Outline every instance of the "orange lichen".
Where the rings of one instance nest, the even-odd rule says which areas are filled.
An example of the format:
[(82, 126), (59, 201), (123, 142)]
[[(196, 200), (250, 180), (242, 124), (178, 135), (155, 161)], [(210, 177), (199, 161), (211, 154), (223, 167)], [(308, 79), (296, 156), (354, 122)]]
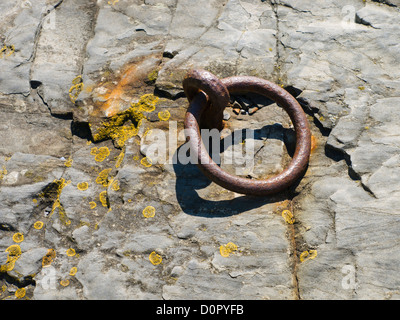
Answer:
[(151, 218), (155, 216), (155, 208), (152, 206), (147, 206), (142, 212), (143, 216), (146, 218)]
[(154, 265), (158, 265), (162, 263), (162, 257), (154, 251), (149, 255), (149, 258), (150, 262)]
[(22, 233), (15, 233), (12, 238), (13, 238), (13, 241), (17, 243), (19, 243), (23, 241), (24, 239), (24, 237)]

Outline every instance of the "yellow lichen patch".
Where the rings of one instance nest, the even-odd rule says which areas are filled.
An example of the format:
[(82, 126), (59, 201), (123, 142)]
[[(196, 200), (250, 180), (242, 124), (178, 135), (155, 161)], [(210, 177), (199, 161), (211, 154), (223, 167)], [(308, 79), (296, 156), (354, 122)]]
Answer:
[(157, 102), (158, 104), (159, 98), (157, 97), (152, 94), (144, 94), (139, 101), (139, 105), (140, 111), (145, 112), (153, 112), (155, 109)]
[(70, 257), (75, 256), (76, 252), (73, 248), (70, 248), (66, 250), (67, 257), (68, 256)]
[[(117, 147), (122, 148), (124, 147), (127, 140), (138, 134), (142, 121), (145, 117), (142, 112), (150, 112), (154, 111), (159, 98), (151, 94), (146, 94), (141, 97), (139, 101), (135, 103), (131, 103), (131, 107), (124, 111), (115, 114), (111, 116), (105, 121), (101, 125), (93, 135), (94, 142), (99, 142), (108, 139), (112, 139), (115, 143)], [(106, 109), (111, 107), (107, 103), (113, 100), (110, 98), (105, 105)]]
[(58, 209), (59, 217), (60, 221), (65, 225), (68, 226), (71, 224), (71, 220), (69, 220), (66, 214), (66, 212), (63, 206), (60, 205)]
[(156, 69), (154, 70), (147, 75), (147, 78), (148, 82), (152, 83), (156, 81), (158, 77), (158, 70)]
[(231, 242), (227, 243), (225, 246), (229, 251), (230, 252), (236, 251), (238, 250), (238, 246), (235, 244)]
[(151, 167), (152, 165), (152, 161), (149, 157), (145, 157), (141, 159), (141, 164), (146, 167)]
[(155, 216), (155, 208), (152, 206), (147, 206), (142, 212), (143, 216), (146, 218), (151, 218)]
[(43, 256), (42, 261), (42, 266), (45, 267), (51, 265), (51, 264), (56, 257), (56, 251), (53, 249), (48, 249), (48, 250), (45, 256)]
[(87, 190), (89, 185), (88, 182), (81, 182), (77, 184), (78, 191), (79, 190), (83, 191)]
[(171, 116), (169, 111), (168, 110), (165, 110), (158, 112), (158, 117), (161, 121), (165, 121), (169, 120), (170, 116)]
[(7, 272), (13, 270), (15, 263), (20, 257), (21, 255), (21, 249), (19, 245), (11, 245), (4, 251), (8, 253), (7, 259), (5, 264), (0, 266), (0, 272)]
[(15, 46), (13, 45), (4, 45), (0, 50), (0, 58), (7, 57), (11, 55), (15, 52)]
[(6, 174), (7, 176), (7, 170), (5, 166), (2, 166), (2, 170), (0, 170), (0, 180), (1, 180), (3, 179)]
[(122, 150), (120, 154), (118, 156), (116, 160), (116, 162), (115, 167), (118, 168), (119, 168), (122, 163), (123, 160), (125, 155), (125, 150)]
[(104, 146), (104, 147), (97, 148), (95, 147), (91, 149), (91, 154), (94, 155), (95, 155), (95, 161), (100, 162), (104, 161), (110, 154), (110, 151), (108, 147)]
[(24, 288), (18, 288), (15, 292), (16, 299), (17, 298), (19, 299), (22, 298), (26, 295), (26, 289)]
[(99, 199), (101, 203), (104, 207), (108, 207), (108, 204), (107, 191), (102, 191), (99, 195)]
[(221, 245), (219, 249), (221, 256), (225, 257), (229, 257), (230, 254), (238, 250), (238, 246), (232, 242), (230, 242), (225, 245)]
[(90, 154), (92, 155), (96, 155), (98, 152), (98, 148), (97, 147), (93, 147), (91, 150)]
[(282, 216), (286, 222), (286, 223), (291, 224), (293, 224), (295, 221), (294, 217), (291, 211), (289, 210), (283, 210), (282, 212)]
[(79, 95), (82, 91), (84, 87), (84, 85), (82, 81), (82, 76), (80, 75), (78, 76), (72, 80), (72, 85), (70, 89), (69, 90), (69, 95), (72, 103), (75, 103)]
[(33, 226), (35, 230), (36, 229), (38, 230), (42, 229), (42, 228), (44, 224), (42, 221), (36, 221)]
[(10, 246), (4, 251), (7, 252), (10, 257), (19, 257), (21, 254), (21, 249), (19, 245), (12, 245)]
[(317, 250), (309, 250), (309, 259), (314, 259), (317, 255)]
[(77, 272), (77, 267), (72, 267), (70, 270), (69, 275), (71, 276), (75, 276), (75, 275)]
[(3, 272), (8, 272), (13, 270), (15, 265), (15, 261), (18, 259), (13, 260), (11, 259), (7, 259), (6, 263), (5, 264), (0, 266), (0, 273)]
[(305, 251), (300, 254), (300, 261), (303, 262), (310, 259), (314, 259), (317, 255), (317, 250), (308, 250), (310, 251)]
[(118, 191), (120, 188), (119, 182), (118, 180), (114, 180), (111, 184), (111, 189), (114, 191)]
[(109, 5), (114, 5), (120, 1), (118, 0), (111, 0), (109, 1), (108, 2)]
[(62, 285), (64, 287), (68, 286), (70, 283), (71, 282), (67, 279), (64, 279), (60, 281), (60, 285)]
[(90, 209), (92, 209), (96, 208), (97, 205), (96, 202), (92, 201), (90, 203), (89, 201)]
[(109, 168), (101, 171), (96, 179), (96, 183), (99, 184), (103, 185), (105, 187), (109, 186), (108, 185), (108, 176), (110, 172), (113, 169)]
[(73, 160), (70, 156), (64, 163), (65, 166), (67, 167), (71, 167), (73, 163)]
[[(62, 178), (58, 180), (54, 180), (51, 186), (51, 190), (55, 189), (55, 198), (53, 204), (52, 209), (49, 215), (51, 217), (54, 212), (58, 207), (59, 211), (64, 210), (63, 207), (60, 202), (60, 196), (62, 191), (64, 187), (71, 183), (71, 181), (70, 180), (66, 181), (64, 180), (66, 179)], [(44, 192), (39, 195), (39, 196), (43, 198), (46, 196)], [(50, 196), (54, 198), (54, 195)]]
[(104, 146), (99, 148), (95, 147), (91, 149), (91, 155), (95, 155), (95, 161), (100, 162), (104, 161), (109, 155), (110, 153), (110, 151), (108, 147)]
[(162, 257), (154, 251), (149, 255), (149, 259), (150, 261), (153, 265), (157, 265), (161, 264), (162, 260)]
[(24, 237), (22, 233), (15, 233), (12, 238), (13, 238), (13, 241), (17, 243), (19, 243), (23, 241), (24, 239)]
[(221, 256), (225, 257), (229, 257), (230, 253), (228, 249), (227, 250), (226, 246), (222, 245), (220, 247), (220, 252)]

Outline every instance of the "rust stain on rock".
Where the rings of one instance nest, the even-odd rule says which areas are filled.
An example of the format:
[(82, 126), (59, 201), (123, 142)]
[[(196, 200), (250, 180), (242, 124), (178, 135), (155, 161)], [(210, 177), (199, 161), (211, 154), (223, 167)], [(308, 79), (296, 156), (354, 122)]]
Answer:
[(78, 120), (84, 121), (95, 122), (94, 118), (109, 118), (124, 110), (128, 109), (134, 99), (146, 93), (151, 93), (154, 89), (147, 85), (148, 75), (157, 70), (161, 62), (162, 56), (158, 53), (148, 56), (141, 57), (127, 64), (118, 71), (114, 72), (109, 70), (103, 72), (98, 82), (94, 84), (88, 85), (85, 91), (86, 97), (76, 103), (79, 110), (75, 116)]

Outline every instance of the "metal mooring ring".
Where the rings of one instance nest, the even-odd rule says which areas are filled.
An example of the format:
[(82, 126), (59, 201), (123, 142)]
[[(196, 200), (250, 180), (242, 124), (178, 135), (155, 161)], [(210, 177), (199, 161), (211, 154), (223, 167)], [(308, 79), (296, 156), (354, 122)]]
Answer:
[[(294, 97), (280, 86), (260, 78), (248, 76), (238, 76), (221, 79), (219, 83), (215, 84), (216, 76), (210, 77), (214, 80), (212, 85), (206, 83), (210, 78), (209, 73), (203, 70), (189, 72), (184, 81), (184, 88), (188, 83), (195, 88), (197, 83), (201, 83), (193, 95), (194, 89), (188, 96), (190, 104), (185, 116), (186, 139), (190, 145), (191, 151), (197, 159), (197, 164), (200, 169), (210, 180), (231, 191), (238, 193), (252, 195), (269, 195), (285, 190), (303, 175), (307, 167), (311, 149), (311, 135), (308, 122), (305, 113)], [(239, 94), (251, 92), (259, 94), (271, 99), (284, 108), (293, 123), (296, 134), (296, 148), (290, 164), (280, 174), (265, 180), (248, 179), (232, 175), (220, 168), (211, 158), (202, 141), (200, 130), (203, 113), (210, 117), (220, 113), (220, 104), (215, 110), (214, 103), (221, 87), (224, 92), (224, 86), (230, 94)], [(202, 73), (208, 76), (201, 79)], [(196, 81), (190, 77), (194, 74)], [(205, 87), (207, 92), (202, 91)], [(218, 123), (216, 127), (221, 128)]]
[(216, 128), (222, 131), (223, 125), (223, 112), (230, 100), (230, 96), (228, 90), (216, 76), (205, 70), (198, 69), (194, 70), (190, 70), (185, 77), (183, 81), (183, 85), (184, 91), (190, 103), (199, 92), (202, 91), (207, 94), (208, 100), (207, 104), (201, 118), (200, 122), (203, 128), (207, 128), (209, 129)]

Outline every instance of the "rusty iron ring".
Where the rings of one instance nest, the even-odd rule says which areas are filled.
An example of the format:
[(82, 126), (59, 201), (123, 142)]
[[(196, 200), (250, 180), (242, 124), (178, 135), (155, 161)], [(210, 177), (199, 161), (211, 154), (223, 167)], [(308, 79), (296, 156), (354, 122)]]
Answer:
[(183, 86), (185, 94), (189, 101), (189, 104), (200, 91), (207, 93), (208, 100), (205, 109), (202, 114), (200, 122), (203, 128), (213, 129), (214, 128), (221, 130), (223, 129), (223, 112), (230, 100), (230, 95), (228, 90), (225, 85), (223, 85), (219, 78), (213, 74), (205, 70), (199, 69), (189, 70), (183, 81)]
[[(198, 162), (197, 164), (201, 171), (211, 180), (221, 186), (231, 191), (238, 193), (252, 195), (270, 195), (285, 190), (303, 175), (307, 167), (310, 155), (311, 147), (311, 135), (308, 122), (305, 114), (300, 105), (292, 95), (279, 86), (266, 80), (249, 76), (237, 76), (225, 78), (220, 80), (221, 84), (213, 87), (225, 87), (230, 94), (239, 94), (251, 92), (259, 94), (269, 98), (285, 109), (293, 123), (296, 134), (296, 146), (294, 154), (290, 163), (283, 172), (275, 176), (265, 180), (257, 180), (244, 178), (232, 175), (220, 168), (210, 157), (202, 141), (200, 130), (202, 116), (208, 105), (208, 117), (214, 109), (211, 99), (211, 106), (209, 102), (209, 96), (216, 96), (220, 92), (206, 93), (199, 89), (196, 94), (190, 98), (190, 105), (186, 113), (184, 125), (185, 125), (186, 139), (190, 145)], [(200, 70), (200, 75), (209, 73)], [(209, 90), (211, 86), (201, 85)], [(208, 77), (205, 77), (203, 82), (207, 82)], [(199, 77), (199, 73), (197, 73), (197, 82)], [(190, 78), (190, 73), (186, 78)]]

